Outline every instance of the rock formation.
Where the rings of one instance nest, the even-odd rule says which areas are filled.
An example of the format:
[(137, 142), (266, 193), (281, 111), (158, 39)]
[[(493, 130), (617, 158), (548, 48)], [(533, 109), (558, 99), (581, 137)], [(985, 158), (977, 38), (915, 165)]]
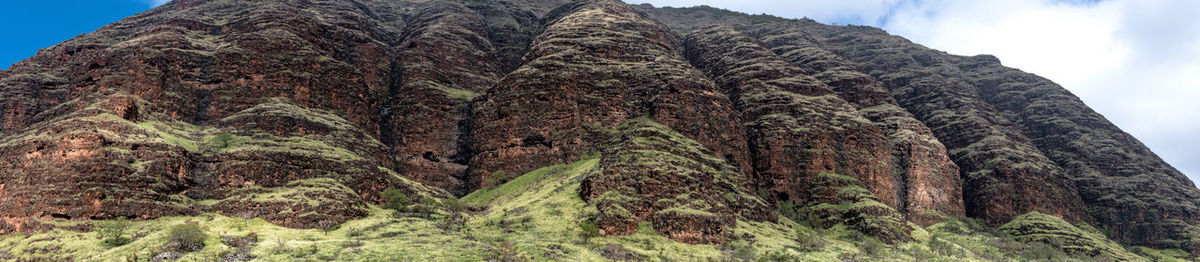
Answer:
[(0, 234), (43, 231), (59, 226), (46, 221), (83, 221), (127, 217), (138, 220), (211, 213), (258, 217), (285, 227), (307, 228), (369, 216), (388, 188), (414, 199), (445, 199), (493, 189), (537, 169), (588, 159), (589, 170), (573, 173), (571, 199), (593, 211), (580, 215), (609, 237), (635, 235), (647, 225), (656, 233), (683, 243), (741, 244), (740, 225), (795, 225), (773, 210), (798, 206), (811, 226), (851, 229), (887, 242), (923, 241), (915, 227), (976, 217), (1018, 239), (1041, 242), (1040, 232), (1062, 233), (1052, 241), (1095, 242), (1067, 252), (1137, 259), (1117, 244), (1200, 250), (1200, 190), (1180, 172), (1061, 87), (1043, 78), (1003, 66), (994, 56), (951, 56), (870, 27), (822, 25), (811, 20), (744, 14), (708, 7), (660, 8), (611, 0), (346, 0), (177, 0), (45, 49), (0, 74)]

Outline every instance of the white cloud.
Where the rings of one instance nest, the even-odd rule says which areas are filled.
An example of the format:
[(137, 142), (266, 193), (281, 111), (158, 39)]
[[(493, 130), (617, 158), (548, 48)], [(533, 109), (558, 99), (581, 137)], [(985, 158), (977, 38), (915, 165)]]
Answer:
[(665, 0), (628, 0), (632, 2), (649, 2), (656, 5), (689, 6), (703, 4), (751, 13), (767, 13), (787, 17), (808, 17), (825, 23), (873, 25), (932, 48), (963, 55), (994, 54), (1006, 65), (1049, 78), (1075, 93), (1090, 106), (1123, 129), (1138, 138), (1162, 157), (1196, 181), (1200, 181), (1200, 147), (1200, 76), (1200, 0), (1018, 0), (996, 1), (930, 0), (857, 0), (849, 1), (719, 0), (697, 1)]

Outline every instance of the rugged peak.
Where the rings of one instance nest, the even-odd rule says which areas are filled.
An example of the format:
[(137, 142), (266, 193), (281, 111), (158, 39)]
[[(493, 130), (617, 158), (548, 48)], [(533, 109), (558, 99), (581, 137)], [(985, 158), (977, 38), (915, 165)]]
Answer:
[(565, 163), (591, 151), (599, 141), (585, 137), (590, 126), (612, 128), (634, 117), (645, 115), (701, 143), (729, 161), (740, 172), (751, 173), (745, 149), (744, 133), (739, 126), (738, 114), (734, 112), (728, 98), (718, 92), (710, 81), (684, 60), (672, 43), (676, 37), (665, 26), (647, 19), (622, 3), (615, 1), (576, 1), (555, 11), (561, 18), (544, 20), (551, 23), (533, 42), (524, 65), (508, 75), (485, 94), (477, 109), (476, 149), (479, 153), (472, 162), (479, 180), (476, 185), (494, 185), (508, 180), (500, 174), (520, 174), (552, 163)]
[[(110, 232), (104, 220), (124, 216), (137, 222), (136, 248), (108, 247), (97, 259), (260, 256), (265, 260), (294, 260), (305, 254), (344, 260), (406, 259), (417, 260), (519, 260), (525, 251), (535, 260), (751, 260), (756, 253), (772, 261), (811, 257), (821, 260), (1070, 260), (1189, 258), (1187, 251), (1200, 254), (1200, 192), (1187, 178), (1064, 89), (1046, 79), (1003, 66), (994, 56), (961, 57), (930, 49), (872, 27), (823, 25), (814, 21), (744, 14), (708, 7), (658, 8), (612, 0), (433, 0), (277, 1), (179, 0), (53, 46), (0, 73), (0, 247), (0, 260), (69, 260), (98, 255), (98, 234)], [(231, 248), (250, 238), (250, 231), (286, 245), (305, 245), (305, 252), (266, 252), (242, 245), (233, 251), (217, 246), (187, 256), (172, 250), (147, 255), (169, 232), (142, 233), (184, 222), (212, 227)], [(331, 228), (328, 235), (293, 228)], [(48, 234), (26, 239), (10, 232)], [(427, 251), (439, 247), (455, 249), (454, 254)]]

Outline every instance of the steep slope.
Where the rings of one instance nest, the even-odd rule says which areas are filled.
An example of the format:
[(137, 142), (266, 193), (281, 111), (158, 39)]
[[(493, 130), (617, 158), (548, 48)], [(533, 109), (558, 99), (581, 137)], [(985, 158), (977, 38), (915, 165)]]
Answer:
[[(890, 38), (848, 38), (835, 35), (831, 30), (814, 32), (815, 22), (801, 21), (778, 25), (760, 25), (764, 30), (756, 31), (759, 37), (788, 34), (802, 34), (818, 40), (827, 49), (863, 66), (864, 71), (880, 80), (889, 90), (898, 103), (931, 128), (933, 132), (949, 150), (951, 159), (962, 168), (963, 197), (968, 216), (984, 218), (995, 224), (1007, 222), (1011, 217), (1033, 211), (1040, 211), (1076, 221), (1087, 219), (1086, 211), (1070, 177), (1058, 166), (1043, 155), (1010, 121), (981, 99), (970, 84), (956, 78), (944, 76), (940, 70), (958, 70), (939, 63), (933, 56), (936, 52), (925, 49), (917, 50)], [(785, 42), (773, 41), (766, 43), (779, 45)], [(809, 41), (802, 38), (793, 38), (797, 41)]]
[[(1070, 186), (1060, 190), (1079, 192), (1081, 205), (1064, 198), (1066, 210), (1052, 208), (1065, 218), (1093, 220), (1113, 232), (1113, 237), (1123, 241), (1160, 247), (1188, 247), (1200, 233), (1197, 227), (1197, 197), (1200, 193), (1193, 184), (1134, 139), (1091, 110), (1068, 91), (1042, 78), (1001, 66), (996, 58), (988, 56), (962, 57), (931, 50), (875, 29), (834, 27), (803, 21), (800, 25), (828, 49), (866, 65), (865, 69), (888, 84), (895, 96), (912, 112), (925, 119), (927, 124), (958, 118), (952, 113), (969, 112), (956, 103), (931, 103), (954, 96), (929, 96), (928, 91), (946, 90), (945, 94), (954, 93), (992, 123), (991, 129), (1002, 131), (1018, 150), (999, 155), (1027, 155), (1030, 162), (992, 158), (981, 163), (1012, 163), (981, 169), (972, 155), (987, 153), (998, 136), (988, 136), (964, 147), (953, 138), (966, 137), (962, 131), (939, 135), (943, 142), (954, 147), (951, 151), (962, 167), (973, 171), (964, 178), (964, 187), (976, 192), (1012, 188), (1025, 195), (1039, 191), (1025, 188), (1035, 177), (1026, 177), (1003, 184), (1005, 171), (1020, 173), (1040, 166), (1053, 172), (1042, 174), (1053, 183)], [(1032, 203), (1041, 208), (1045, 197), (1018, 202), (1023, 205)], [(971, 122), (965, 119), (957, 123), (950, 121), (944, 129), (957, 130), (954, 126)], [(1003, 222), (1007, 216), (986, 216), (990, 221)], [(972, 181), (988, 182), (972, 187)], [(1058, 183), (1060, 176), (1071, 180)], [(892, 48), (866, 48), (871, 46), (887, 46)], [(950, 83), (930, 87), (929, 83)], [(893, 73), (910, 70), (910, 74)], [(1143, 217), (1157, 217), (1149, 221)]]
[[(801, 190), (811, 184), (804, 178), (825, 173), (847, 174), (863, 182), (882, 202), (902, 211), (912, 219), (927, 224), (936, 223), (936, 217), (921, 214), (927, 211), (934, 211), (959, 217), (963, 215), (957, 167), (946, 157), (945, 150), (926, 128), (903, 110), (867, 76), (851, 71), (833, 59), (813, 59), (808, 71), (790, 63), (763, 47), (761, 43), (728, 28), (710, 28), (696, 31), (688, 35), (686, 46), (693, 63), (707, 69), (736, 100), (747, 118), (758, 117), (750, 128), (752, 152), (761, 176), (798, 179), (790, 183), (774, 183), (772, 189)], [(789, 164), (801, 169), (788, 174), (777, 174), (778, 170), (790, 170)], [(791, 148), (796, 152), (773, 152), (772, 148)], [(790, 200), (798, 200), (792, 191)]]
[(390, 101), (383, 113), (384, 121), (381, 125), (381, 139), (393, 148), (393, 156), (405, 175), (420, 182), (465, 194), (471, 187), (466, 185), (467, 165), (473, 155), (472, 146), (473, 113), (471, 100), (492, 86), (506, 73), (518, 65), (536, 27), (536, 18), (533, 13), (519, 9), (507, 2), (475, 1), (431, 1), (416, 5), (404, 31), (403, 41), (395, 47), (394, 66), (395, 78), (389, 94)]
[(905, 181), (905, 191), (899, 192), (908, 198), (905, 203), (911, 219), (924, 223), (932, 222), (937, 215), (918, 214), (924, 210), (935, 209), (949, 215), (960, 217), (964, 216), (964, 208), (961, 202), (962, 191), (958, 167), (949, 158), (945, 146), (941, 144), (931, 130), (900, 106), (879, 81), (859, 71), (857, 65), (821, 48), (810, 41), (801, 40), (804, 35), (780, 35), (762, 39), (775, 43), (773, 51), (790, 61), (829, 86), (843, 98), (855, 105), (864, 116), (869, 119), (881, 130), (885, 131), (892, 146), (894, 161), (899, 174)]
[(731, 235), (739, 217), (757, 221), (774, 221), (775, 217), (765, 201), (749, 192), (750, 179), (739, 173), (724, 160), (713, 156), (711, 151), (692, 140), (662, 125), (645, 118), (635, 118), (613, 130), (603, 130), (611, 136), (602, 146), (601, 173), (585, 177), (579, 193), (590, 203), (597, 206), (599, 213), (595, 221), (604, 235), (629, 235), (636, 232), (640, 221), (650, 221), (661, 234), (684, 243), (718, 244), (726, 242), (727, 235)]
[[(836, 26), (710, 8), (657, 8), (611, 0), (264, 0), (178, 0), (52, 47), (0, 74), (0, 260), (154, 259), (213, 260), (565, 260), (974, 261), (1187, 259), (1200, 252), (1200, 189), (1144, 147), (1052, 81), (1003, 66), (992, 56), (960, 57), (933, 50), (873, 28)], [(199, 225), (205, 246), (191, 253), (172, 249), (175, 225)], [(131, 217), (131, 231), (111, 237), (116, 217)], [(254, 237), (271, 239), (274, 247), (243, 243)]]
[[(0, 83), (3, 130), (6, 163), (0, 173), (3, 202), (0, 209), (8, 225), (3, 230), (19, 230), (27, 218), (103, 219), (124, 216), (138, 218), (192, 214), (209, 210), (230, 214), (247, 212), (287, 226), (312, 227), (322, 220), (342, 221), (363, 215), (366, 202), (378, 200), (377, 191), (397, 187), (413, 194), (446, 195), (409, 182), (393, 172), (388, 149), (377, 141), (380, 111), (390, 80), (390, 44), (397, 41), (397, 23), (381, 21), (371, 7), (387, 10), (400, 9), (407, 2), (213, 1), (176, 1), (41, 51), (37, 56), (15, 65)], [(324, 207), (344, 208), (312, 213)]]
[(498, 185), (519, 174), (550, 164), (563, 163), (587, 153), (597, 152), (595, 145), (603, 141), (587, 137), (589, 127), (613, 128), (634, 117), (647, 116), (713, 150), (715, 155), (724, 158), (740, 175), (750, 172), (744, 133), (739, 125), (740, 121), (730, 102), (701, 73), (686, 62), (679, 53), (676, 36), (664, 26), (647, 19), (622, 2), (607, 1), (576, 1), (559, 8), (545, 18), (545, 30), (533, 42), (524, 65), (507, 76), (486, 93), (477, 107), (474, 138), (477, 155), (472, 161), (477, 186)]
[(1022, 131), (1051, 159), (1073, 174), (1080, 194), (1096, 222), (1111, 231), (1115, 239), (1161, 247), (1195, 247), (1200, 241), (1200, 192), (1188, 178), (1164, 161), (1133, 137), (1118, 128), (1063, 88), (1046, 79), (1014, 69), (1003, 67), (994, 57), (979, 56), (975, 57), (958, 57), (955, 63), (967, 73), (965, 78), (981, 89), (981, 96), (1020, 126)]
[[(1134, 139), (1097, 114), (1064, 89), (1043, 78), (1002, 66), (991, 56), (962, 57), (931, 50), (873, 28), (828, 26), (805, 20), (791, 22), (767, 15), (747, 15), (709, 7), (683, 8), (656, 8), (647, 4), (635, 7), (683, 32), (699, 29), (701, 24), (722, 24), (734, 27), (763, 41), (775, 52), (813, 73), (868, 74), (866, 82), (839, 87), (836, 81), (841, 77), (822, 78), (847, 99), (861, 106), (881, 90), (877, 85), (896, 99), (897, 104), (930, 127), (932, 132), (949, 150), (951, 157), (963, 170), (964, 197), (968, 216), (987, 218), (994, 226), (1028, 210), (1039, 210), (1077, 221), (1096, 221), (1118, 240), (1162, 247), (1189, 247), (1199, 232), (1195, 227), (1196, 190), (1193, 184)], [(1162, 217), (1152, 222), (1144, 217)]]

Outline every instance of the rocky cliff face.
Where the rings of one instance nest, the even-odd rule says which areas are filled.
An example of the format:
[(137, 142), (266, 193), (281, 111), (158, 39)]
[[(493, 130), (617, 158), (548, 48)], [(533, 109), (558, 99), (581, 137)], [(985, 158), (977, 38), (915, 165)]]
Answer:
[(648, 223), (656, 233), (681, 242), (713, 244), (736, 242), (739, 223), (787, 224), (773, 208), (798, 206), (814, 226), (848, 228), (891, 243), (914, 241), (914, 224), (924, 226), (956, 218), (979, 218), (1021, 236), (1062, 227), (1087, 235), (1069, 241), (1102, 241), (1103, 247), (1080, 252), (1124, 256), (1127, 251), (1100, 237), (1100, 232), (1124, 244), (1185, 249), (1200, 242), (1200, 189), (1145, 147), (1051, 81), (1003, 66), (992, 56), (963, 57), (932, 50), (873, 28), (836, 26), (707, 8), (657, 8), (606, 0), (269, 1), (178, 0), (46, 49), (0, 75), (0, 233), (46, 229), (43, 220), (139, 219), (208, 213), (259, 217), (283, 226), (305, 228), (367, 216), (381, 191), (394, 188), (413, 198), (450, 198), (497, 187), (538, 168), (599, 158), (594, 170), (575, 181), (579, 198), (597, 211), (586, 217), (606, 235), (628, 236)]
[(751, 173), (746, 147), (745, 131), (739, 127), (740, 117), (727, 97), (682, 57), (676, 35), (666, 27), (649, 19), (619, 1), (578, 1), (556, 9), (545, 18), (546, 29), (533, 42), (524, 65), (507, 76), (485, 94), (477, 107), (475, 142), (477, 154), (472, 163), (481, 185), (496, 185), (507, 180), (502, 174), (521, 174), (549, 164), (567, 163), (583, 154), (596, 152), (595, 146), (599, 141), (585, 137), (589, 127), (612, 128), (633, 118), (646, 116), (694, 139), (730, 163), (739, 174)]

